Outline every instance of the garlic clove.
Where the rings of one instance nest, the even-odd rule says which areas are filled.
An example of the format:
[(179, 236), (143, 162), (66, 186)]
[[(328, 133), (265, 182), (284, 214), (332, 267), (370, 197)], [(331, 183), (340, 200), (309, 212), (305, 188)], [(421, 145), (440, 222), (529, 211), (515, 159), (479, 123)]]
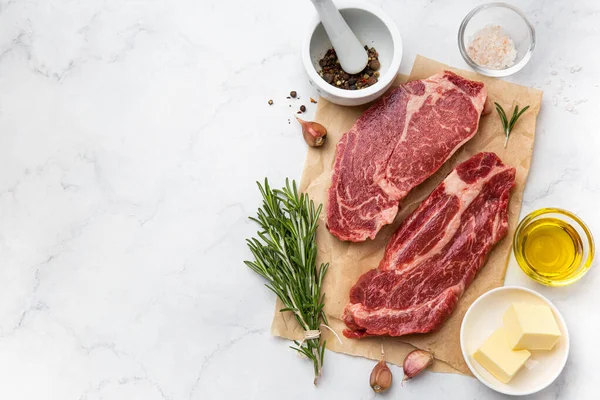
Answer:
[(393, 379), (391, 371), (383, 359), (374, 367), (371, 373), (370, 378), (370, 385), (374, 392), (378, 393), (383, 392), (389, 388), (392, 384), (392, 379)]
[(430, 353), (426, 351), (422, 350), (414, 350), (407, 355), (403, 363), (404, 377), (403, 382), (407, 380), (411, 379), (423, 371), (434, 362), (434, 356)]
[(302, 127), (302, 132), (305, 140), (307, 144), (311, 147), (318, 147), (322, 146), (325, 142), (327, 131), (325, 127), (317, 122), (305, 121), (297, 117), (296, 118)]

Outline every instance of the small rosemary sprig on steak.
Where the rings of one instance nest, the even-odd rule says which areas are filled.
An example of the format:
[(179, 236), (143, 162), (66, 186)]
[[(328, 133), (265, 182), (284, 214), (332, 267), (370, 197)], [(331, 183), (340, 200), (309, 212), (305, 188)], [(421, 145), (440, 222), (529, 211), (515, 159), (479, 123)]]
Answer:
[(321, 293), (322, 283), (329, 264), (321, 264), (318, 269), (316, 263), (317, 250), (315, 238), (319, 215), (322, 209), (322, 204), (316, 208), (312, 200), (305, 194), (298, 193), (295, 181), (290, 182), (286, 178), (286, 186), (280, 190), (272, 190), (265, 178), (264, 186), (257, 182), (263, 201), (262, 207), (258, 209), (257, 217), (251, 219), (259, 224), (258, 238), (247, 239), (247, 243), (256, 261), (245, 261), (246, 265), (267, 280), (266, 286), (276, 294), (285, 306), (281, 311), (291, 311), (299, 324), (305, 332), (305, 338), (300, 342), (294, 340), (295, 346), (289, 346), (310, 359), (314, 364), (315, 386), (322, 370), (326, 341), (320, 342), (320, 327), (328, 323), (324, 312), (324, 294)]
[(497, 111), (500, 117), (503, 126), (504, 132), (506, 138), (504, 144), (504, 148), (506, 148), (510, 134), (515, 124), (522, 114), (530, 107), (529, 105), (525, 107), (519, 111), (518, 105), (515, 105), (514, 112), (509, 122), (507, 116), (504, 110), (501, 105), (496, 102), (494, 102)]

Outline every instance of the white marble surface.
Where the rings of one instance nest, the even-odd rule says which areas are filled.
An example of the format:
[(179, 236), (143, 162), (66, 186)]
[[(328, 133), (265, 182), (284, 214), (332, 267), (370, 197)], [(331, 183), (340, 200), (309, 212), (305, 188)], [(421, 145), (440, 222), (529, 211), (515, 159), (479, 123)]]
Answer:
[[(313, 388), (310, 365), (298, 359), (285, 341), (269, 336), (274, 298), (262, 285), (262, 280), (241, 263), (250, 256), (243, 241), (256, 230), (246, 217), (254, 213), (260, 199), (254, 181), (267, 176), (277, 185), (286, 177), (299, 178), (306, 149), (296, 124), (287, 122), (300, 102), (314, 112), (300, 60), (300, 43), (306, 22), (313, 14), (309, 1), (131, 0), (0, 0), (0, 399), (96, 400), (101, 399), (182, 399), (376, 398), (366, 382), (374, 362), (328, 352), (324, 375), (318, 388)], [(597, 1), (515, 0), (537, 26), (538, 45), (531, 63), (511, 80), (545, 90), (533, 161), (522, 212), (545, 206), (560, 206), (580, 214), (596, 232), (600, 232), (600, 133), (600, 55), (600, 5)], [(599, 274), (594, 269), (581, 283), (566, 289), (545, 289), (530, 283), (513, 265), (507, 281), (535, 288), (551, 298), (565, 315), (571, 329), (572, 353), (566, 370), (554, 385), (532, 399), (592, 399), (597, 393)], [(478, 1), (373, 0), (396, 20), (404, 39), (405, 55), (401, 71), (408, 72), (417, 52), (459, 67), (465, 67), (455, 44), (459, 21)], [(500, 399), (472, 378), (428, 373), (403, 387), (397, 383), (385, 398), (422, 399)], [(285, 95), (293, 88), (303, 97), (289, 108)], [(397, 380), (402, 370), (394, 367)]]

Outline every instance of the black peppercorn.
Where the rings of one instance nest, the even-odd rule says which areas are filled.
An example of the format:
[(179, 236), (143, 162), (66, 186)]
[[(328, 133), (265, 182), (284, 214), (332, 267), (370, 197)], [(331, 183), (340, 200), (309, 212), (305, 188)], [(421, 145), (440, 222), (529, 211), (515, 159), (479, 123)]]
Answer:
[(364, 46), (368, 56), (368, 64), (363, 70), (356, 74), (349, 74), (342, 69), (334, 49), (328, 50), (324, 56), (318, 61), (321, 68), (318, 73), (327, 83), (342, 89), (349, 90), (355, 90), (365, 88), (378, 82), (379, 72), (377, 72), (381, 67), (378, 57), (377, 51), (373, 47)]
[(369, 62), (369, 68), (375, 71), (380, 69), (380, 62), (377, 60), (373, 60)]

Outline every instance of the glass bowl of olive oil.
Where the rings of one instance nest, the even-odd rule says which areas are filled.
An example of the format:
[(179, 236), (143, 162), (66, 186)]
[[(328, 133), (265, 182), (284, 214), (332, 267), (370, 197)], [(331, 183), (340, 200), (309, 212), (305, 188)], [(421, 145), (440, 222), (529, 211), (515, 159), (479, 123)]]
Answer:
[(516, 259), (522, 270), (535, 281), (548, 286), (563, 286), (568, 285), (580, 279), (591, 267), (595, 251), (593, 238), (590, 230), (580, 218), (568, 211), (556, 208), (543, 208), (529, 214), (521, 221), (516, 230), (513, 243), (513, 248)]

